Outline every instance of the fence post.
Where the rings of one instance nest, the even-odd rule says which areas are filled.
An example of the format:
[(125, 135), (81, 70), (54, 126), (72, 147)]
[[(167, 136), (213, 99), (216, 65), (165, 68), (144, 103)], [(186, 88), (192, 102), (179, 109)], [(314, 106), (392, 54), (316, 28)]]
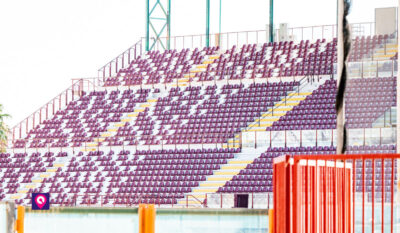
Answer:
[(254, 207), (254, 193), (252, 191), (252, 210)]
[(223, 201), (222, 194), (223, 193), (220, 193), (220, 206), (221, 210), (223, 206), (222, 199)]

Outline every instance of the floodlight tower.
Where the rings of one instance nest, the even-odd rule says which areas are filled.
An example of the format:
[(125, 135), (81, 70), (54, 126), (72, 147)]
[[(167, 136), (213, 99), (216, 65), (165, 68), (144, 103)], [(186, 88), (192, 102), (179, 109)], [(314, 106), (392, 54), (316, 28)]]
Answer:
[[(152, 50), (157, 43), (159, 42), (163, 49), (170, 49), (170, 34), (171, 30), (170, 25), (171, 19), (170, 21), (171, 9), (171, 0), (146, 0), (146, 32), (145, 45), (146, 51)], [(165, 41), (161, 40), (165, 37)]]

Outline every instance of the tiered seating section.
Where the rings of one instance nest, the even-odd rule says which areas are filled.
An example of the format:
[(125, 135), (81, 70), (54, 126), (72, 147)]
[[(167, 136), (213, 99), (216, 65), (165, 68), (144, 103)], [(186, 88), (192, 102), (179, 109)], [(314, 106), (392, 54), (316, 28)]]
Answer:
[[(28, 192), (18, 203), (29, 203), (29, 192), (52, 192), (52, 204), (70, 206), (87, 204), (120, 205), (136, 204), (142, 200), (162, 204), (175, 204), (201, 182), (239, 153), (240, 149), (212, 149), (138, 150), (131, 152), (121, 146), (187, 144), (212, 144), (223, 143), (232, 138), (289, 93), (299, 87), (299, 83), (292, 78), (270, 81), (277, 77), (303, 76), (333, 74), (332, 65), (336, 60), (336, 40), (329, 42), (317, 40), (314, 44), (304, 40), (298, 44), (291, 42), (268, 43), (261, 45), (246, 45), (239, 49), (234, 47), (222, 52), (216, 47), (181, 51), (171, 50), (163, 52), (156, 51), (150, 52), (132, 62), (128, 68), (120, 70), (117, 76), (106, 81), (105, 86), (131, 86), (176, 83), (187, 76), (191, 82), (216, 81), (200, 86), (169, 87), (164, 92), (156, 88), (143, 88), (131, 90), (98, 91), (84, 94), (80, 99), (72, 102), (64, 109), (57, 112), (53, 118), (44, 122), (29, 133), (25, 139), (19, 140), (14, 144), (14, 148), (82, 147), (98, 138), (114, 123), (119, 123), (126, 114), (135, 112), (135, 108), (156, 96), (160, 96), (154, 105), (144, 108), (133, 122), (124, 122), (115, 134), (97, 142), (101, 146), (117, 146), (108, 151), (100, 150), (78, 153), (71, 158), (66, 167), (58, 169), (54, 177), (44, 179), (39, 187)], [(348, 128), (361, 128), (372, 127), (372, 123), (389, 108), (395, 105), (395, 77), (381, 78), (349, 79), (346, 95), (346, 116)], [(276, 131), (289, 130), (315, 130), (334, 129), (336, 125), (335, 105), (336, 81), (331, 78), (266, 130)], [(272, 159), (283, 154), (335, 154), (335, 146), (269, 148), (218, 191), (222, 193), (241, 192), (272, 192)], [(47, 167), (52, 167), (56, 157), (67, 157), (68, 153), (37, 152), (33, 153), (0, 153), (0, 200), (11, 194), (16, 193), (21, 184), (31, 183), (35, 174), (45, 172)], [(385, 41), (385, 37), (378, 36), (371, 38), (356, 38), (350, 60), (355, 61), (365, 58)], [(373, 146), (349, 147), (349, 153), (391, 153), (395, 151), (395, 146)], [(358, 172), (361, 164), (357, 163), (357, 192), (362, 178)], [(220, 80), (242, 80), (236, 84), (228, 84)], [(371, 177), (371, 164), (367, 164), (367, 180)], [(382, 175), (377, 167), (376, 179)], [(265, 79), (264, 83), (254, 79)]]
[(387, 43), (388, 39), (393, 39), (394, 37), (395, 36), (383, 35), (373, 35), (375, 36), (361, 37), (356, 37), (356, 39), (352, 41), (350, 57), (349, 55), (349, 61), (351, 62), (360, 61), (363, 59), (373, 59), (374, 49), (375, 49)]
[[(38, 188), (29, 190), (23, 200), (25, 204), (30, 202), (30, 192), (50, 192), (52, 204), (72, 206), (77, 205), (124, 205), (137, 204), (140, 200), (160, 204), (176, 204), (178, 199), (183, 198), (185, 193), (190, 192), (192, 187), (198, 186), (200, 182), (205, 180), (207, 175), (211, 175), (213, 171), (217, 170), (237, 153), (239, 149), (178, 149), (170, 150), (137, 151), (133, 153), (122, 150), (117, 153), (112, 150), (108, 152), (98, 151), (85, 153), (80, 152), (70, 160), (66, 167), (60, 168), (54, 177), (44, 179)], [(14, 158), (7, 154), (0, 154), (1, 158), (8, 161), (13, 160), (20, 162), (7, 164), (1, 163), (3, 175), (1, 182), (4, 186), (0, 190), (0, 195), (3, 199), (5, 194), (15, 193), (22, 184), (30, 183), (34, 173), (45, 171), (44, 166), (50, 166), (56, 156), (63, 156), (64, 152), (58, 155), (50, 153), (14, 154)]]
[(336, 112), (335, 108), (336, 98), (336, 80), (332, 79), (328, 80), (321, 86), (303, 101), (284, 116), (280, 118), (278, 122), (274, 122), (273, 126), (268, 129), (270, 130), (276, 131), (287, 130), (299, 130), (322, 129), (332, 129), (336, 128)]
[(35, 152), (31, 153), (0, 153), (0, 200), (4, 198), (6, 194), (10, 194), (17, 193), (17, 189), (21, 186), (22, 183), (31, 183), (33, 175), (46, 171), (46, 167), (52, 167), (54, 162), (57, 157), (65, 157), (67, 154), (64, 152), (60, 152), (56, 154), (52, 153), (40, 153)]
[[(248, 78), (286, 77), (291, 76), (315, 75), (332, 74), (332, 64), (337, 60), (336, 51), (337, 40), (328, 43), (324, 40), (318, 40), (314, 43), (307, 40), (296, 44), (292, 42), (267, 43), (260, 45), (253, 44), (249, 45), (243, 45), (240, 49), (234, 46), (223, 53), (220, 52), (218, 47), (205, 48), (201, 50), (196, 49), (192, 51), (185, 49), (181, 51), (171, 50), (167, 50), (163, 52), (155, 51), (150, 52), (132, 62), (128, 68), (120, 70), (116, 77), (108, 79), (105, 84), (107, 86), (152, 84), (163, 84), (170, 83), (182, 78), (191, 73), (194, 76), (190, 76), (191, 81), (200, 81), (223, 80), (227, 79), (234, 80)], [(200, 72), (196, 67), (203, 65), (205, 58), (216, 57), (215, 61), (205, 63), (206, 67), (204, 71)]]
[[(44, 121), (41, 125), (38, 125), (35, 129), (31, 130), (25, 140), (18, 140), (15, 144), (15, 148), (23, 148), (26, 146), (32, 148), (63, 147), (78, 147), (83, 146), (83, 143), (93, 141), (94, 138), (99, 137), (102, 132), (106, 131), (108, 126), (112, 123), (120, 122), (123, 114), (133, 112), (134, 108), (137, 104), (146, 102), (150, 95), (160, 91), (157, 89), (139, 89), (136, 91), (130, 90), (122, 91), (113, 91), (109, 92), (105, 91), (96, 91), (85, 94), (78, 100), (72, 102), (63, 110), (58, 111), (52, 119)], [(130, 136), (134, 136), (134, 132), (130, 130), (129, 133), (124, 133), (125, 139), (131, 143), (135, 140)]]
[(278, 157), (284, 155), (319, 154), (336, 154), (336, 147), (332, 146), (328, 147), (315, 146), (313, 147), (298, 147), (276, 148), (269, 148), (266, 152), (261, 154), (261, 156), (257, 158), (237, 175), (234, 176), (232, 180), (227, 182), (224, 186), (218, 189), (218, 192), (227, 193), (243, 193), (266, 192), (272, 192), (273, 190), (272, 178), (273, 172), (273, 158)]
[(396, 106), (396, 77), (380, 77), (378, 78), (354, 79), (349, 80), (345, 95), (345, 111), (347, 122), (347, 128), (371, 128), (376, 119), (380, 117), (390, 108)]

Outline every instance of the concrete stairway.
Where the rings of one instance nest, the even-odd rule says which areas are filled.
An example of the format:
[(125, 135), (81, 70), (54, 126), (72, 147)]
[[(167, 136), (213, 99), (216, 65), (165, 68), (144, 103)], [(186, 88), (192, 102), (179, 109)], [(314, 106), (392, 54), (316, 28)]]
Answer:
[(197, 73), (205, 72), (209, 64), (215, 63), (213, 62), (221, 56), (217, 54), (213, 54), (215, 55), (208, 55), (203, 59), (202, 64), (193, 64), (191, 69), (190, 69), (189, 73), (185, 74), (183, 78), (177, 80), (177, 84), (174, 85), (177, 86), (185, 86), (190, 82), (194, 80), (194, 81), (198, 81), (198, 79), (195, 79)]
[(191, 192), (186, 194), (183, 199), (178, 200), (178, 206), (182, 206), (199, 207), (205, 198), (207, 193), (214, 193), (218, 191), (218, 188), (224, 186), (226, 182), (231, 180), (235, 175), (239, 174), (240, 170), (245, 169), (247, 165), (253, 163), (254, 159), (260, 156), (267, 148), (249, 148), (243, 149), (240, 153), (236, 154), (234, 158), (228, 160), (226, 164), (221, 166), (220, 170), (215, 170), (212, 175), (208, 176), (206, 181), (200, 182), (198, 187), (192, 188)]
[[(94, 139), (92, 143), (87, 144), (86, 148), (83, 148), (80, 150), (85, 151), (96, 151), (98, 146), (100, 142), (102, 142), (106, 140), (106, 138), (115, 136), (117, 133), (119, 128), (124, 126), (126, 122), (131, 122), (135, 120), (138, 116), (140, 112), (143, 112), (147, 108), (155, 107), (156, 104), (158, 99), (162, 94), (154, 94), (154, 95), (148, 98), (146, 103), (137, 103), (134, 109), (134, 112), (130, 113), (126, 113), (121, 117), (121, 121), (113, 124), (107, 128), (107, 132), (102, 133), (99, 137)], [(165, 94), (167, 92), (161, 92)]]
[(287, 96), (283, 96), (280, 101), (276, 102), (273, 107), (269, 108), (267, 112), (262, 113), (260, 117), (252, 122), (248, 124), (248, 126), (242, 130), (240, 134), (235, 135), (234, 139), (229, 139), (227, 144), (223, 146), (226, 148), (240, 148), (240, 137), (242, 133), (249, 132), (265, 132), (268, 127), (272, 126), (274, 122), (278, 121), (282, 116), (284, 116), (296, 106), (298, 105), (310, 95), (311, 95), (313, 91), (317, 89), (327, 81), (331, 77), (327, 76), (323, 76), (319, 81), (317, 80), (312, 83), (305, 82), (300, 84), (300, 86), (289, 92)]
[(388, 40), (388, 42), (380, 47), (375, 49), (373, 55), (372, 59), (375, 61), (389, 60), (392, 57), (398, 52), (398, 45), (396, 40)]

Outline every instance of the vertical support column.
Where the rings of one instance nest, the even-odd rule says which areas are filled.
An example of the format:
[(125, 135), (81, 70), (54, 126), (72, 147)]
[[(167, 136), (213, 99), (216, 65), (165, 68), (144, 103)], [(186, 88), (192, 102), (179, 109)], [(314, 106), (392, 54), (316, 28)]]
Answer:
[(270, 0), (269, 13), (269, 42), (274, 42), (274, 0)]
[[(338, 29), (337, 33), (338, 41), (337, 45), (338, 53), (337, 51), (338, 56), (337, 77), (337, 86), (340, 87), (341, 78), (344, 65), (345, 65), (343, 61), (344, 55), (344, 42), (343, 27), (344, 5), (344, 1), (346, 0), (338, 0), (338, 12), (337, 21)], [(344, 146), (343, 142), (344, 132), (344, 103), (343, 106), (339, 109), (337, 109), (337, 154), (342, 154), (342, 151)]]
[(170, 45), (171, 33), (171, 0), (168, 0), (168, 4), (167, 19), (167, 48), (169, 50), (171, 49)]
[(148, 51), (149, 51), (149, 42), (150, 38), (149, 37), (150, 33), (149, 29), (150, 25), (150, 18), (149, 5), (149, 1), (151, 0), (146, 0), (146, 33), (145, 50)]
[(209, 47), (210, 29), (209, 31), (210, 19), (210, 0), (206, 0), (206, 47)]
[[(397, 122), (396, 127), (396, 151), (398, 155), (400, 152), (400, 123), (399, 125), (400, 119), (400, 90), (399, 92), (400, 85), (399, 81), (400, 79), (400, 75), (398, 66), (398, 58), (397, 60), (393, 60), (397, 63), (397, 72), (396, 83), (397, 87), (396, 96), (396, 110), (397, 114), (396, 118)], [(397, 165), (397, 174), (398, 180), (400, 177), (400, 159), (396, 159)], [(399, 37), (400, 33), (398, 29), (397, 31), (397, 39), (398, 49), (400, 48), (399, 45), (399, 41), (400, 41)], [(398, 204), (400, 201), (400, 192), (397, 192), (397, 196), (396, 198)], [(398, 27), (399, 29), (400, 27), (400, 21), (398, 20), (397, 19)], [(398, 4), (400, 4), (400, 0), (398, 2)], [(399, 183), (398, 181), (398, 185), (399, 187)]]
[(222, 21), (222, 0), (220, 0), (219, 7), (219, 28), (218, 39), (218, 43), (215, 44), (218, 45), (220, 48), (221, 46), (221, 31), (222, 25), (221, 27)]

